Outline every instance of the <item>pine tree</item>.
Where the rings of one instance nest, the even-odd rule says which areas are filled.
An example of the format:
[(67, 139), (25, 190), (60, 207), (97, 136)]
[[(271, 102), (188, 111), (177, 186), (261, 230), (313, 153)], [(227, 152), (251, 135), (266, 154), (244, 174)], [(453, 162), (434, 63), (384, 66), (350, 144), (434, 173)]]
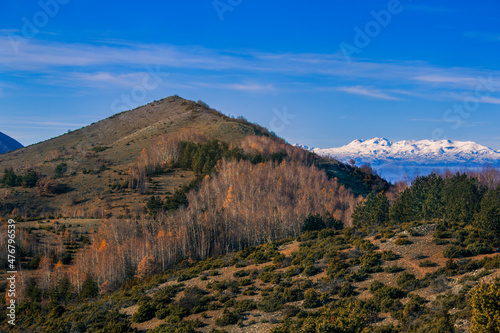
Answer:
[(87, 274), (86, 278), (82, 286), (82, 289), (80, 293), (79, 297), (83, 299), (88, 298), (92, 298), (97, 296), (99, 292), (99, 288), (92, 275), (88, 274)]
[(475, 216), (475, 225), (479, 230), (481, 236), (487, 239), (495, 242), (495, 245), (498, 245), (499, 240), (500, 236), (500, 185), (496, 189), (492, 190), (488, 190), (483, 197), (480, 204), (480, 208), (478, 212)]
[(4, 175), (2, 179), (2, 183), (6, 186), (11, 187), (17, 186), (18, 181), (18, 177), (15, 173), (11, 167), (10, 169), (6, 169), (4, 172)]
[(376, 226), (385, 224), (389, 219), (389, 201), (384, 193), (375, 194), (374, 191), (367, 196), (366, 200), (362, 202), (357, 205), (352, 217), (355, 226)]
[(443, 191), (443, 197), (445, 218), (452, 224), (458, 223), (460, 225), (464, 225), (472, 221), (474, 215), (478, 210), (482, 195), (482, 190), (476, 179), (469, 179), (466, 174), (458, 174), (446, 179)]

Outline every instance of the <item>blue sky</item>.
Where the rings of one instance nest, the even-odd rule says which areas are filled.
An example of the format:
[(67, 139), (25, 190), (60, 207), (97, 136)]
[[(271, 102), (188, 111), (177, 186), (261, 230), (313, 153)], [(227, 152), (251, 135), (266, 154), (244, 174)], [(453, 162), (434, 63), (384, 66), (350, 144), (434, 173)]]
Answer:
[(24, 1), (4, 0), (0, 6), (0, 130), (27, 145), (79, 128), (118, 112), (175, 94), (194, 100), (202, 100), (224, 113), (244, 117), (269, 128), (288, 141), (322, 148), (340, 146), (358, 138), (385, 137), (393, 141), (407, 139), (435, 139), (472, 140), (500, 151), (500, 26), (498, 1), (397, 1), (290, 1), (208, 0), (134, 1), (56, 0)]

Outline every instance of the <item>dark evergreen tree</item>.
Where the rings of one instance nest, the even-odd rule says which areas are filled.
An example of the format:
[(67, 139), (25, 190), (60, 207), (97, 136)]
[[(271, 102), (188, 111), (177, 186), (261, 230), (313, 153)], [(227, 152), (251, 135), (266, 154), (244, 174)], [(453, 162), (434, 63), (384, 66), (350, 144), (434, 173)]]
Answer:
[(470, 223), (478, 210), (481, 200), (483, 191), (476, 178), (468, 178), (466, 174), (458, 174), (446, 179), (443, 191), (444, 215), (448, 223), (453, 224), (464, 225)]
[(442, 218), (444, 209), (443, 200), (443, 194), (444, 180), (440, 177), (433, 173), (432, 175), (418, 177), (414, 180), (411, 186), (400, 194), (398, 198), (393, 204), (391, 208), (391, 219), (397, 222), (407, 222), (429, 220), (436, 218)]
[(6, 186), (10, 187), (17, 186), (18, 184), (18, 177), (15, 173), (12, 168), (8, 169), (5, 169), (4, 174), (4, 175), (2, 178), (2, 183)]
[(325, 228), (326, 226), (325, 222), (324, 222), (322, 217), (318, 214), (313, 214), (315, 215), (309, 215), (304, 222), (303, 231), (308, 231), (321, 230)]
[(66, 163), (62, 163), (57, 165), (54, 171), (54, 176), (55, 178), (59, 178), (63, 177), (63, 176), (67, 171), (67, 165)]
[(36, 186), (37, 183), (40, 177), (38, 173), (36, 171), (30, 170), (29, 172), (22, 176), (22, 185), (25, 187), (33, 188), (32, 187)]
[(146, 205), (146, 207), (148, 211), (151, 216), (156, 216), (159, 210), (162, 208), (163, 204), (163, 203), (160, 197), (156, 196), (151, 196), (148, 201)]
[(382, 225), (388, 222), (389, 218), (389, 201), (384, 193), (375, 194), (375, 192), (371, 192), (364, 201), (357, 205), (353, 214), (353, 222), (355, 226), (375, 226)]
[(92, 298), (97, 296), (99, 291), (99, 287), (92, 276), (93, 275), (87, 274), (86, 278), (82, 286), (82, 289), (79, 296), (83, 299), (88, 298)]
[(411, 187), (401, 192), (396, 201), (392, 205), (390, 208), (390, 219), (397, 223), (401, 223), (410, 222), (415, 219), (415, 211), (412, 199)]
[(478, 229), (481, 237), (494, 242), (495, 245), (499, 245), (500, 239), (500, 185), (495, 189), (491, 189), (486, 192), (481, 201), (479, 210), (474, 219), (474, 224)]

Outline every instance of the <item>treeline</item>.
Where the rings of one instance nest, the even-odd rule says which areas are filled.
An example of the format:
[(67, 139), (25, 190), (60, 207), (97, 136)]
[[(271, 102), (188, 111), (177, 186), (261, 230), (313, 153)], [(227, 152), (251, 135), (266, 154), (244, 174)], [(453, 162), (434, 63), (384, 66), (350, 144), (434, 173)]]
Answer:
[(428, 221), (437, 221), (440, 228), (457, 230), (467, 228), (470, 233), (474, 232), (475, 237), (496, 246), (500, 245), (500, 179), (496, 173), (490, 169), (486, 169), (481, 173), (468, 174), (464, 173), (438, 175), (434, 173), (428, 176), (417, 177), (409, 187), (401, 191), (391, 202), (384, 193), (372, 193), (361, 203), (357, 206), (353, 215), (353, 224), (358, 227), (373, 227), (405, 223)]

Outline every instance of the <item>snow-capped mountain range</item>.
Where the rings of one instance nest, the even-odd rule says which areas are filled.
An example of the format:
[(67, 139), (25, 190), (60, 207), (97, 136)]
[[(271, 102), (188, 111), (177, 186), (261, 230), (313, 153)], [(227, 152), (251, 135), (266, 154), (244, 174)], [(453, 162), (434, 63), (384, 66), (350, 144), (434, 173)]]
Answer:
[(408, 140), (392, 142), (384, 138), (373, 138), (366, 140), (355, 140), (347, 145), (337, 148), (316, 148), (302, 147), (319, 155), (331, 157), (346, 163), (353, 159), (357, 165), (368, 163), (380, 174), (390, 180), (399, 180), (404, 176), (429, 173), (434, 169), (441, 169), (448, 168), (452, 170), (465, 169), (477, 169), (489, 165), (500, 168), (500, 152), (470, 141), (432, 140), (424, 140), (420, 141)]

